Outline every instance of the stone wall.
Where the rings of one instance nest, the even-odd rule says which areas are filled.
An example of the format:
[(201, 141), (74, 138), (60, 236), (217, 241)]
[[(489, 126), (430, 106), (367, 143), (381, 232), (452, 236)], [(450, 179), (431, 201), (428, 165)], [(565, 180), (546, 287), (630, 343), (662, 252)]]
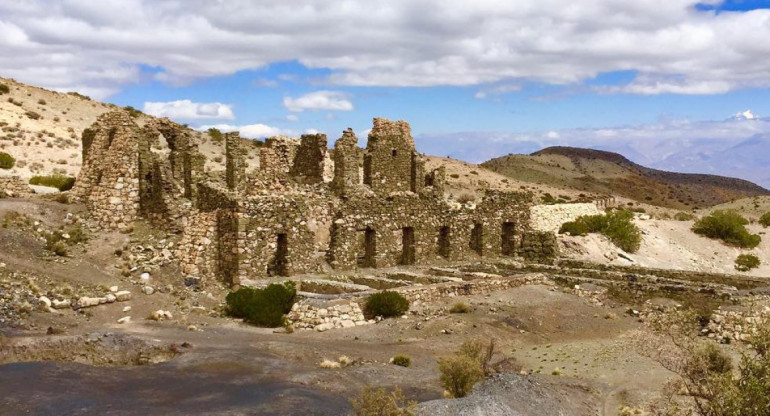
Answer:
[(413, 166), (415, 154), (415, 149), (410, 127), (406, 122), (400, 121), (395, 122), (379, 118), (374, 118), (373, 127), (368, 137), (366, 152), (364, 156), (364, 184), (368, 185), (377, 195), (387, 195), (393, 192), (404, 191), (412, 191), (414, 170)]
[(577, 203), (565, 204), (543, 205), (536, 205), (531, 208), (531, 216), (530, 225), (533, 230), (548, 232), (558, 232), (561, 225), (567, 222), (576, 220), (578, 217), (586, 215), (596, 215), (604, 213), (598, 208), (596, 203), (593, 202), (589, 203)]
[(766, 296), (761, 299), (757, 299), (753, 307), (720, 307), (712, 313), (711, 319), (705, 329), (709, 338), (713, 338), (721, 342), (741, 341), (745, 342), (750, 340), (751, 336), (756, 332), (758, 325), (770, 318), (770, 303)]
[(324, 181), (324, 166), (327, 150), (327, 138), (325, 134), (306, 134), (301, 136), (300, 143), (295, 155), (290, 173), (303, 183), (319, 183)]
[[(375, 323), (375, 320), (366, 320), (362, 309), (366, 299), (374, 291), (353, 298), (329, 300), (311, 299), (304, 299), (296, 303), (286, 318), (295, 329), (314, 329), (321, 332), (335, 328), (346, 328)], [(413, 286), (391, 289), (401, 294), (410, 301), (410, 309), (419, 307), (423, 304), (435, 302), (442, 299), (460, 296), (483, 295), (528, 284), (554, 285), (544, 274), (530, 274), (516, 277), (492, 279), (482, 279), (464, 282), (452, 282), (423, 286)]]
[(548, 263), (553, 261), (558, 255), (558, 242), (555, 234), (551, 232), (528, 231), (523, 234), (521, 243), (517, 250), (517, 254), (529, 261), (541, 263)]
[(100, 115), (95, 124), (83, 132), (83, 152), (85, 158), (72, 192), (74, 198), (84, 203), (95, 226), (108, 229), (127, 228), (136, 220), (139, 208), (139, 144), (143, 137), (141, 130), (133, 121), (126, 111), (115, 111)]
[(334, 155), (334, 177), (332, 181), (332, 189), (339, 195), (345, 195), (352, 192), (360, 187), (361, 181), (359, 168), (362, 164), (363, 155), (361, 149), (357, 147), (358, 140), (352, 129), (349, 128), (344, 131), (342, 136), (335, 142)]
[(27, 197), (34, 193), (34, 192), (27, 183), (18, 176), (0, 176), (0, 198), (7, 197)]
[(276, 136), (265, 139), (265, 145), (260, 150), (260, 170), (268, 175), (284, 175), (289, 173), (293, 166), (297, 150), (300, 144), (298, 140), (283, 136)]

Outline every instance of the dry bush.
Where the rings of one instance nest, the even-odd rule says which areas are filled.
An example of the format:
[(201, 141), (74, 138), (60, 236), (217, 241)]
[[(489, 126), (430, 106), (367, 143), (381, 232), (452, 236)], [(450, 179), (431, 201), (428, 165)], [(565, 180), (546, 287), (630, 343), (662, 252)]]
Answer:
[(463, 204), (464, 204), (476, 201), (476, 197), (474, 194), (466, 192), (459, 195), (456, 199), (458, 203)]
[(367, 386), (363, 388), (358, 398), (351, 400), (351, 404), (354, 410), (354, 416), (415, 416), (416, 401), (406, 401), (402, 392), (397, 386), (390, 393), (383, 388), (376, 389)]
[(494, 338), (487, 343), (478, 339), (470, 339), (465, 341), (452, 357), (439, 360), (440, 381), (445, 390), (453, 397), (464, 397), (469, 394), (475, 384), (492, 374), (491, 360), (494, 353), (495, 345)]

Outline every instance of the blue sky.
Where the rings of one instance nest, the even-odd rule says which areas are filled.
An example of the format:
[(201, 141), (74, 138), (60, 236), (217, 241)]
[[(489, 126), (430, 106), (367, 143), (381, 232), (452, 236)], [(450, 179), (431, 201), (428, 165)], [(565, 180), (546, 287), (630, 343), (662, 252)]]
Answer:
[[(765, 118), (770, 112), (770, 1), (661, 0), (563, 0), (475, 1), (443, 0), (337, 1), (297, 0), (293, 2), (174, 0), (11, 0), (0, 3), (0, 75), (63, 91), (75, 90), (115, 104), (134, 107), (199, 128), (213, 125), (252, 137), (321, 131), (334, 141), (346, 127), (353, 127), (363, 141), (373, 117), (409, 120), (421, 151), (443, 153), (474, 162), (500, 154), (535, 150), (539, 146), (558, 144), (625, 150), (633, 160), (674, 169), (682, 164), (665, 165), (677, 155), (701, 151), (692, 144), (714, 139), (726, 147), (770, 134)], [(722, 173), (706, 164), (687, 168)]]

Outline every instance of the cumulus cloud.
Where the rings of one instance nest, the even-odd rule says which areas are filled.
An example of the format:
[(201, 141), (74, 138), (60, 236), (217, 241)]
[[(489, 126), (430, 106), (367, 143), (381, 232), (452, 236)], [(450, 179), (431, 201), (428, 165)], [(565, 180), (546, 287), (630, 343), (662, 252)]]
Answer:
[(279, 135), (290, 136), (297, 136), (296, 132), (280, 128), (259, 123), (255, 124), (241, 125), (219, 124), (211, 125), (203, 125), (196, 128), (196, 130), (202, 131), (206, 131), (211, 128), (215, 128), (223, 132), (229, 132), (238, 131), (241, 137), (256, 139), (260, 139)]
[(190, 120), (202, 119), (223, 120), (230, 120), (234, 119), (234, 115), (231, 106), (216, 102), (214, 103), (198, 103), (187, 100), (179, 100), (167, 102), (144, 102), (143, 112), (158, 117), (168, 117), (173, 119)]
[(291, 97), (284, 97), (283, 102), (284, 106), (290, 111), (295, 112), (301, 112), (307, 110), (326, 110), (349, 111), (354, 109), (352, 102), (347, 99), (347, 95), (341, 92), (331, 91), (316, 91), (302, 96), (295, 99)]
[[(770, 60), (756, 58), (770, 55), (770, 32), (770, 9), (737, 12), (703, 11), (694, 6), (703, 0), (595, 0), (587, 3), (568, 0), (473, 1), (447, 0), (368, 2), (322, 2), (315, 0), (276, 2), (185, 0), (32, 0), (0, 2), (0, 74), (51, 88), (88, 87), (104, 93), (140, 80), (145, 67), (158, 68), (152, 75), (159, 81), (177, 84), (204, 77), (225, 75), (278, 62), (296, 61), (309, 68), (328, 69), (326, 82), (340, 85), (393, 86), (479, 85), (521, 80), (570, 85), (608, 71), (635, 71), (639, 77), (624, 89), (607, 91), (640, 94), (703, 94), (770, 85)], [(349, 26), (340, 22), (358, 22)]]

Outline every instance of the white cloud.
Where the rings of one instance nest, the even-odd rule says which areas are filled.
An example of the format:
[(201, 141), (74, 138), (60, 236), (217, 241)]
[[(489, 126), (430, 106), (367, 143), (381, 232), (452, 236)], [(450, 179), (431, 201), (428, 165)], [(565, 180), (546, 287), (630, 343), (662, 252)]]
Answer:
[(190, 120), (201, 119), (224, 120), (230, 120), (234, 119), (234, 115), (231, 106), (216, 102), (214, 103), (198, 103), (187, 100), (179, 100), (167, 102), (144, 102), (143, 111), (148, 114), (159, 117), (168, 117), (173, 119)]
[(258, 139), (280, 135), (289, 136), (297, 136), (296, 132), (259, 123), (255, 124), (241, 125), (219, 124), (213, 125), (203, 125), (196, 128), (199, 131), (205, 131), (211, 128), (215, 128), (223, 132), (229, 132), (238, 131), (241, 137)]
[(309, 93), (295, 99), (291, 97), (284, 97), (283, 102), (284, 106), (290, 111), (295, 112), (301, 112), (305, 110), (325, 110), (348, 111), (353, 110), (353, 104), (347, 99), (347, 95), (341, 92), (331, 91), (318, 91)]
[(549, 146), (569, 146), (599, 149), (617, 152), (642, 165), (666, 170), (696, 173), (708, 173), (739, 177), (754, 181), (770, 189), (770, 172), (766, 168), (770, 163), (770, 118), (760, 118), (748, 110), (725, 120), (707, 121), (694, 121), (687, 119), (667, 119), (657, 123), (590, 129), (566, 129), (537, 133), (469, 132), (435, 135), (423, 135), (416, 138), (419, 151), (442, 156), (446, 155), (473, 162), (480, 162), (510, 153), (530, 153)]
[[(770, 42), (758, 41), (770, 38), (770, 9), (741, 12), (699, 12), (694, 5), (703, 0), (596, 0), (584, 3), (567, 0), (474, 1), (450, 0), (394, 0), (383, 3), (303, 0), (280, 2), (182, 0), (32, 0), (0, 2), (0, 74), (50, 88), (88, 87), (105, 93), (141, 80), (142, 67), (160, 68), (156, 80), (177, 84), (203, 77), (226, 75), (294, 59), (307, 67), (329, 69), (328, 82), (340, 85), (391, 86), (475, 85), (534, 80), (554, 84), (573, 84), (607, 71), (636, 71), (641, 78), (618, 92), (638, 94), (705, 94), (743, 88), (770, 86), (770, 60), (757, 58), (770, 55)], [(356, 25), (339, 25), (347, 21)]]
[(295, 114), (289, 114), (286, 116), (286, 120), (289, 121), (294, 122), (299, 121), (299, 117)]
[(745, 110), (745, 111), (737, 113), (733, 115), (733, 119), (738, 120), (755, 120), (760, 118), (756, 115), (750, 110)]
[(521, 86), (516, 84), (503, 84), (479, 90), (475, 93), (474, 98), (478, 99), (482, 99), (486, 98), (490, 96), (497, 96), (519, 91), (521, 90)]

